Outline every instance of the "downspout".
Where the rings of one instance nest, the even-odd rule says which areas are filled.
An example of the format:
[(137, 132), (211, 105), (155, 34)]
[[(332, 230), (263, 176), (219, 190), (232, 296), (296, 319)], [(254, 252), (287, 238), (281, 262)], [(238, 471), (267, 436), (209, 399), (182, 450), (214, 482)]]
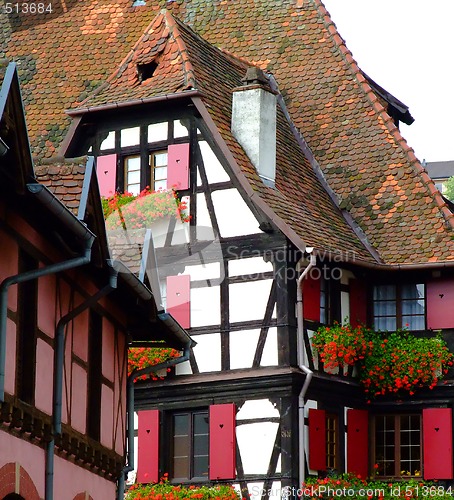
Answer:
[(8, 291), (10, 286), (28, 281), (52, 274), (76, 268), (89, 263), (91, 259), (91, 248), (95, 237), (93, 233), (81, 222), (60, 202), (56, 199), (52, 193), (43, 186), (38, 184), (27, 185), (30, 192), (36, 195), (41, 202), (55, 215), (71, 229), (73, 233), (84, 241), (85, 247), (81, 256), (40, 268), (5, 278), (0, 285), (0, 402), (4, 402), (4, 388), (5, 382), (7, 312), (8, 298)]
[(302, 291), (303, 281), (310, 271), (316, 265), (316, 256), (311, 252), (309, 263), (297, 280), (297, 302), (296, 306), (297, 320), (297, 336), (298, 366), (306, 375), (304, 383), (298, 397), (298, 415), (299, 437), (299, 484), (297, 489), (300, 488), (305, 479), (305, 449), (304, 436), (305, 426), (304, 422), (305, 398), (308, 388), (312, 379), (313, 373), (306, 365), (306, 360), (304, 344), (303, 293)]
[(176, 328), (181, 330), (180, 334), (184, 334), (186, 338), (186, 342), (183, 349), (183, 353), (180, 357), (171, 359), (159, 364), (145, 368), (134, 370), (129, 376), (127, 382), (127, 464), (122, 470), (121, 474), (118, 480), (117, 496), (117, 500), (124, 500), (125, 488), (125, 481), (128, 473), (134, 470), (135, 453), (134, 448), (134, 382), (138, 377), (152, 373), (184, 362), (190, 359), (190, 348), (195, 344), (168, 313), (163, 313), (158, 316), (165, 324), (175, 331)]
[(53, 394), (53, 407), (52, 438), (48, 443), (46, 449), (45, 482), (45, 500), (53, 500), (55, 440), (55, 436), (62, 434), (62, 397), (63, 381), (65, 338), (65, 330), (67, 325), (79, 315), (97, 303), (102, 298), (117, 288), (117, 284), (118, 272), (111, 267), (110, 274), (109, 283), (103, 288), (60, 319), (57, 325), (55, 335), (54, 381)]

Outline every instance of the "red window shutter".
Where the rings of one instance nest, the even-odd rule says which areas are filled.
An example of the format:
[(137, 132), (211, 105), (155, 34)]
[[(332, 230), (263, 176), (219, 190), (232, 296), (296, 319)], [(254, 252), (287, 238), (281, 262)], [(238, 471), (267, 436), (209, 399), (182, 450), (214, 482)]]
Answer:
[(453, 462), (452, 439), (452, 408), (432, 408), (423, 410), (423, 463), (424, 479), (445, 479), (443, 480), (453, 479)]
[(189, 189), (189, 143), (182, 144), (169, 145), (168, 150), (167, 182), (167, 188), (170, 189), (174, 188), (178, 190)]
[(427, 283), (426, 287), (427, 303), (427, 329), (435, 329), (454, 328), (454, 308), (450, 305), (454, 303), (454, 280), (441, 280)]
[(146, 410), (138, 412), (138, 459), (137, 482), (142, 483), (155, 483), (159, 481), (159, 410)]
[(320, 320), (320, 279), (315, 279), (309, 276), (305, 278), (303, 285), (303, 316), (305, 320), (309, 320), (319, 322)]
[(167, 312), (173, 316), (183, 328), (190, 328), (190, 275), (178, 275), (176, 276), (171, 276), (167, 277)]
[(236, 437), (235, 428), (236, 408), (234, 404), (220, 404), (218, 405), (211, 405), (209, 409), (209, 480), (215, 480), (224, 479), (231, 480), (236, 478)]
[(116, 179), (117, 161), (117, 157), (114, 153), (110, 155), (102, 156), (97, 157), (97, 164), (96, 168), (99, 187), (100, 192), (101, 196), (105, 197), (109, 197), (114, 195), (116, 190)]
[(369, 474), (369, 469), (368, 465), (369, 455), (368, 444), (369, 440), (368, 429), (368, 425), (369, 419), (367, 410), (347, 409), (347, 472), (356, 474), (365, 479)]
[(350, 313), (349, 319), (352, 326), (355, 327), (359, 325), (365, 325), (367, 321), (367, 288), (365, 282), (355, 279), (349, 280), (349, 291)]
[(313, 409), (309, 409), (309, 468), (313, 470), (323, 471), (326, 470), (326, 412), (323, 410)]

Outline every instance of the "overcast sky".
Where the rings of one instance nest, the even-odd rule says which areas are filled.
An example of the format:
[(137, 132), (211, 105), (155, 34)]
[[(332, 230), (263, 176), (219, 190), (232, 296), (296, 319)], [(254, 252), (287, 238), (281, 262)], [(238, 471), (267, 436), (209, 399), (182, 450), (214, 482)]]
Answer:
[(401, 125), (401, 132), (420, 160), (435, 161), (454, 160), (454, 37), (452, 25), (454, 18), (454, 0), (433, 0), (429, 2), (421, 0), (322, 0), (360, 68), (385, 89), (406, 104), (415, 120), (411, 126)]

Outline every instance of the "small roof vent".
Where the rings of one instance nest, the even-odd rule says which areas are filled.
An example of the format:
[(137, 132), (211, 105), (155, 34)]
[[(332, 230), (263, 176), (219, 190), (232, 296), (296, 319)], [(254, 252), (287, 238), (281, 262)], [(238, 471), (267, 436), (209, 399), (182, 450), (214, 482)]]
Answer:
[(137, 71), (139, 82), (141, 83), (151, 78), (153, 75), (158, 66), (158, 64), (154, 61), (151, 62), (137, 65)]

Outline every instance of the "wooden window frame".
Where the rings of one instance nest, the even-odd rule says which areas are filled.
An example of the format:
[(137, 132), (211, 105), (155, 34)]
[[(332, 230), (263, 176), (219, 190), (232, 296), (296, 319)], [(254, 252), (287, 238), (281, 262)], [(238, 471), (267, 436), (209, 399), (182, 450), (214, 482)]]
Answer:
[[(201, 409), (194, 409), (183, 411), (177, 411), (172, 413), (169, 417), (170, 433), (169, 462), (170, 478), (171, 482), (179, 483), (207, 481), (209, 472), (209, 413), (207, 408)], [(188, 451), (189, 468), (187, 477), (175, 477), (174, 470), (174, 439), (175, 435), (174, 420), (175, 416), (187, 416), (189, 429), (188, 430)], [(207, 443), (207, 452), (208, 464), (206, 474), (201, 476), (196, 476), (194, 472), (194, 435), (194, 417), (197, 415), (201, 415), (206, 419), (207, 425), (207, 433), (206, 437)]]
[[(188, 131), (188, 136), (175, 137), (174, 130), (174, 120), (192, 119), (190, 116), (175, 116), (174, 118), (158, 120), (155, 122), (143, 122), (137, 126), (140, 128), (140, 144), (121, 147), (121, 130), (129, 128), (126, 124), (123, 128), (116, 128), (113, 131), (115, 135), (115, 147), (107, 149), (100, 150), (101, 140), (95, 149), (97, 157), (112, 154), (116, 154), (119, 159), (117, 164), (116, 181), (116, 191), (123, 193), (127, 190), (126, 159), (135, 156), (140, 156), (140, 192), (148, 186), (153, 189), (154, 180), (151, 162), (153, 155), (167, 151), (169, 145), (174, 144), (182, 144), (190, 141), (190, 134)], [(148, 126), (157, 123), (163, 123), (167, 121), (167, 138), (154, 142), (148, 142)]]
[[(423, 428), (422, 417), (420, 413), (400, 413), (398, 414), (386, 414), (374, 415), (371, 420), (371, 434), (372, 438), (371, 455), (372, 470), (370, 474), (378, 478), (404, 478), (413, 477), (422, 478), (423, 446)], [(419, 475), (413, 474), (401, 474), (402, 468), (401, 448), (401, 417), (410, 417), (415, 416), (419, 418), (419, 468), (415, 470), (419, 470)], [(394, 418), (394, 440), (393, 444), (394, 448), (394, 474), (390, 475), (380, 474), (380, 467), (376, 468), (379, 463), (376, 456), (377, 451), (376, 436), (377, 419), (389, 417)]]
[[(325, 416), (326, 426), (326, 467), (331, 470), (338, 471), (340, 462), (339, 429), (339, 419), (338, 415), (334, 413), (326, 412), (326, 418)], [(330, 447), (332, 447), (332, 452), (330, 451)]]
[[(377, 283), (372, 287), (371, 306), (371, 323), (375, 328), (375, 317), (376, 319), (374, 308), (375, 302), (379, 302), (374, 299), (374, 291), (377, 286), (394, 286), (396, 291), (396, 296), (395, 300), (396, 306), (396, 312), (395, 316), (376, 316), (381, 318), (386, 317), (396, 318), (396, 329), (405, 328), (407, 325), (403, 324), (402, 315), (402, 294), (402, 285), (423, 285), (424, 289), (424, 329), (414, 330), (411, 331), (424, 331), (427, 327), (427, 290), (426, 283), (416, 282), (412, 282), (408, 283)], [(409, 316), (420, 317), (423, 315), (406, 315)], [(389, 298), (389, 302), (393, 302), (395, 301)]]

